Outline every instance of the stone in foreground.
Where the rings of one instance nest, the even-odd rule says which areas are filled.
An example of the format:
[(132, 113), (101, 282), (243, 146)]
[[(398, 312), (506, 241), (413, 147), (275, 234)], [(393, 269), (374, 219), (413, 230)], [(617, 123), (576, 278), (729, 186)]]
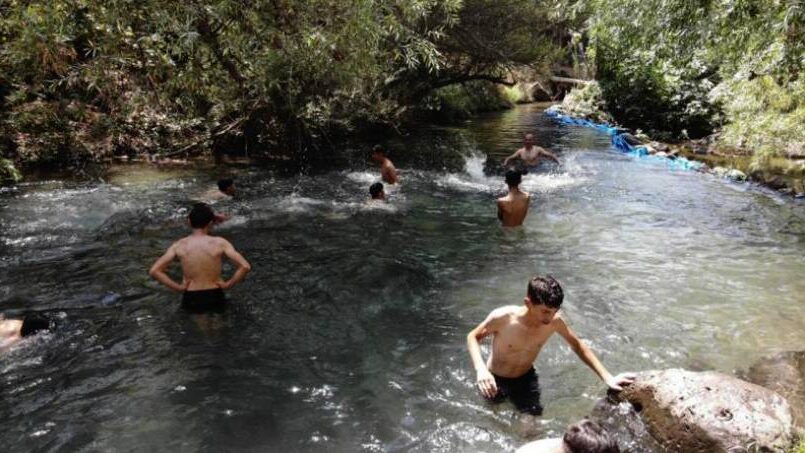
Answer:
[(787, 401), (775, 392), (730, 376), (715, 372), (693, 372), (680, 369), (642, 372), (635, 383), (624, 390), (619, 397), (631, 403), (639, 413), (652, 436), (669, 452), (706, 453), (749, 451), (783, 452), (793, 441), (793, 422), (791, 409)]
[(794, 422), (798, 429), (805, 433), (805, 351), (792, 351), (781, 353), (761, 360), (752, 366), (749, 370), (746, 377), (748, 381), (772, 390), (778, 393), (787, 399), (792, 408)]

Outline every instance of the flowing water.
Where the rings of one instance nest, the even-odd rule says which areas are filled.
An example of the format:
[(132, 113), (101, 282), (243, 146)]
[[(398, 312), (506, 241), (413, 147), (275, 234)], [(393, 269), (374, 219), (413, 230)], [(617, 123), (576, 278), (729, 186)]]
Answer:
[[(805, 211), (802, 204), (701, 174), (671, 170), (661, 163), (621, 155), (610, 148), (608, 138), (590, 129), (553, 125), (535, 105), (481, 118), (457, 128), (429, 128), (391, 143), (404, 182), (383, 206), (366, 204), (367, 186), (379, 176), (357, 151), (344, 151), (339, 168), (292, 176), (268, 169), (209, 169), (159, 170), (137, 167), (116, 168), (102, 184), (47, 180), (0, 192), (0, 311), (38, 310), (58, 321), (57, 331), (25, 342), (0, 358), (0, 442), (16, 452), (65, 451), (489, 452), (510, 451), (531, 438), (560, 435), (566, 425), (586, 415), (605, 389), (557, 336), (547, 344), (537, 362), (546, 414), (539, 420), (520, 420), (509, 405), (490, 406), (479, 399), (465, 345), (465, 334), (498, 305), (522, 303), (527, 279), (535, 273), (553, 273), (565, 286), (565, 317), (612, 372), (677, 367), (737, 372), (765, 354), (805, 346)], [(234, 217), (216, 231), (234, 243), (254, 267), (246, 282), (228, 292), (234, 307), (217, 326), (202, 325), (177, 309), (179, 298), (150, 280), (145, 270), (172, 241), (187, 233), (183, 220), (189, 202), (223, 172), (238, 173), (239, 198), (215, 206)], [(499, 159), (516, 148), (524, 131), (537, 132), (539, 144), (557, 150), (564, 165), (525, 177), (524, 188), (534, 194), (531, 211), (523, 228), (506, 232), (497, 225), (494, 200), (503, 190), (502, 178), (483, 174), (485, 155)]]

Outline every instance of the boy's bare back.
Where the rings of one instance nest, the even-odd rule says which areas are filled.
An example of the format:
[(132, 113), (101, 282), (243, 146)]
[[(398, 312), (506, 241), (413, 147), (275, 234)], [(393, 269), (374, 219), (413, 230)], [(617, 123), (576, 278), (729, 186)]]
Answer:
[(220, 237), (191, 235), (176, 242), (172, 247), (181, 264), (183, 272), (183, 279), (191, 282), (187, 289), (193, 291), (217, 288), (221, 278), (222, 258), (227, 246), (231, 247), (228, 241)]
[(498, 199), (498, 216), (504, 226), (510, 227), (522, 225), (527, 215), (530, 202), (530, 195), (526, 192), (521, 191), (518, 193), (510, 193), (505, 196)]

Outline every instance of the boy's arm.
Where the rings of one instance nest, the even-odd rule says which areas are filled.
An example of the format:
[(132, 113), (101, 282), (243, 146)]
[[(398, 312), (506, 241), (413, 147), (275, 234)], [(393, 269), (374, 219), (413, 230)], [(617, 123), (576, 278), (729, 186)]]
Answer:
[(581, 340), (576, 335), (567, 325), (561, 317), (557, 316), (554, 321), (556, 324), (556, 330), (565, 340), (581, 360), (597, 374), (601, 380), (605, 382), (608, 387), (613, 390), (618, 391), (622, 391), (622, 386), (631, 384), (634, 380), (634, 376), (630, 374), (626, 373), (613, 377), (605, 368), (598, 359), (590, 348)]
[(240, 253), (235, 250), (231, 243), (222, 239), (223, 243), (223, 251), (227, 258), (233, 262), (237, 267), (237, 269), (233, 275), (229, 280), (219, 282), (217, 285), (223, 289), (228, 289), (243, 280), (250, 271), (251, 270), (251, 266)]
[(556, 155), (550, 152), (543, 148), (540, 148), (540, 150), (541, 154), (553, 160), (554, 162), (558, 164), (560, 163)]
[(173, 244), (152, 266), (149, 271), (149, 275), (156, 280), (174, 291), (181, 292), (186, 290), (190, 283), (189, 279), (180, 285), (168, 276), (165, 272), (167, 268), (176, 257), (175, 244)]
[(504, 220), (503, 219), (503, 211), (502, 206), (500, 200), (497, 200), (497, 216), (500, 221)]
[(502, 319), (504, 313), (503, 309), (496, 309), (489, 314), (488, 317), (467, 335), (467, 346), (472, 362), (477, 374), (477, 384), (481, 392), (485, 397), (490, 398), (494, 397), (497, 393), (497, 389), (494, 377), (486, 366), (482, 357), (480, 349), (480, 340), (490, 335), (496, 334), (500, 320)]
[(520, 149), (518, 149), (511, 155), (504, 159), (503, 164), (504, 168), (507, 164), (508, 166), (509, 161), (518, 157), (520, 153)]

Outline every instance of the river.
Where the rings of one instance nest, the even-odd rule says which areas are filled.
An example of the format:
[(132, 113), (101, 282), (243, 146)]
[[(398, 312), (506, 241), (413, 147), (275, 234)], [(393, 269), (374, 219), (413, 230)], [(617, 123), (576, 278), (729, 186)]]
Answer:
[[(0, 311), (41, 310), (59, 323), (55, 333), (41, 335), (0, 357), (0, 442), (18, 452), (65, 451), (488, 452), (511, 451), (531, 438), (561, 435), (565, 426), (588, 413), (605, 388), (558, 336), (548, 342), (537, 362), (546, 414), (540, 420), (520, 420), (509, 405), (489, 406), (479, 398), (465, 344), (465, 334), (497, 306), (522, 303), (528, 278), (536, 273), (553, 273), (565, 287), (564, 317), (613, 372), (673, 367), (738, 372), (765, 354), (804, 347), (805, 338), (805, 205), (764, 191), (618, 153), (609, 146), (609, 138), (591, 129), (555, 125), (533, 105), (483, 116), (458, 127), (428, 127), (389, 142), (403, 181), (386, 206), (367, 206), (367, 188), (379, 175), (365, 158), (366, 149), (344, 150), (335, 168), (298, 175), (268, 168), (198, 167), (163, 169), (139, 166), (114, 167), (103, 182), (43, 180), (0, 191)], [(238, 248), (255, 268), (244, 283), (228, 292), (234, 307), (217, 327), (201, 326), (178, 309), (178, 297), (149, 279), (146, 269), (171, 242), (187, 233), (182, 221), (192, 197), (212, 187), (217, 174), (237, 174), (238, 199), (214, 205), (234, 218), (216, 230)], [(501, 158), (517, 148), (525, 131), (537, 133), (537, 143), (557, 151), (563, 165), (524, 178), (524, 188), (534, 194), (530, 214), (521, 230), (503, 231), (496, 220), (494, 198), (504, 190), (502, 178), (483, 174), (485, 156)]]

